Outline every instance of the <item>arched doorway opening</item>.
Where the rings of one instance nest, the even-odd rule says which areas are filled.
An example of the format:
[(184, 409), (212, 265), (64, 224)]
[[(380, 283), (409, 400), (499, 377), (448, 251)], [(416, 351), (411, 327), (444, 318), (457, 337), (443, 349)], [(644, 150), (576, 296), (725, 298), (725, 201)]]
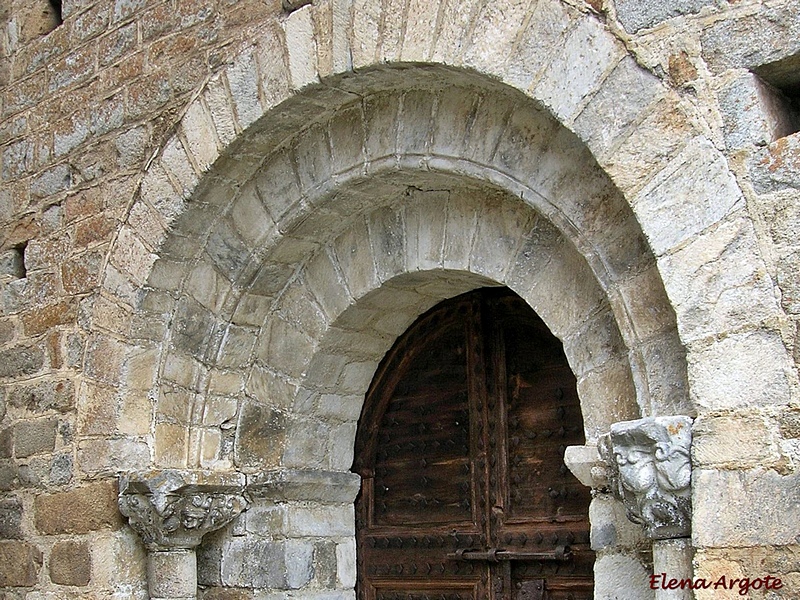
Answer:
[(523, 299), (506, 288), (482, 288), (443, 302), (420, 317), (400, 338), (382, 361), (367, 395), (358, 428), (354, 469), (362, 478), (362, 490), (356, 503), (359, 600), (422, 600), (434, 597), (449, 600), (581, 600), (593, 598), (593, 554), (589, 546), (589, 490), (576, 480), (563, 463), (565, 446), (585, 443), (575, 378), (559, 341)]

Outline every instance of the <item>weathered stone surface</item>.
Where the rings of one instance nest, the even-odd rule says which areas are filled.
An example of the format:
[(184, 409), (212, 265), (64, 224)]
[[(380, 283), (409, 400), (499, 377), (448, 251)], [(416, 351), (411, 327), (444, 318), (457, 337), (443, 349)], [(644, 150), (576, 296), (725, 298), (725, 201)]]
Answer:
[(693, 544), (700, 547), (726, 547), (794, 544), (800, 532), (797, 525), (800, 521), (800, 474), (782, 475), (773, 470), (758, 468), (749, 470), (723, 471), (699, 468), (695, 473), (693, 502), (694, 514)]
[(739, 75), (724, 84), (718, 92), (722, 113), (726, 143), (729, 149), (736, 150), (750, 145), (764, 146), (790, 133), (793, 125), (789, 111), (785, 108), (786, 100), (776, 89), (760, 80), (756, 75), (748, 72)]
[(69, 380), (56, 380), (12, 388), (8, 393), (7, 400), (10, 405), (36, 413), (40, 413), (50, 410), (55, 410), (59, 412), (70, 412), (75, 406), (75, 394), (73, 382)]
[(250, 402), (244, 405), (241, 409), (237, 428), (238, 432), (235, 450), (235, 462), (242, 468), (249, 469), (257, 467), (275, 466), (279, 464), (283, 451), (286, 435), (286, 416), (271, 408)]
[(249, 536), (242, 538), (234, 538), (226, 545), (221, 564), (221, 577), (223, 585), (236, 587), (286, 589), (285, 546), (286, 542), (262, 541)]
[(104, 481), (90, 484), (73, 490), (51, 494), (41, 494), (34, 499), (34, 522), (37, 530), (44, 535), (54, 535), (66, 533), (81, 534), (107, 528), (115, 529), (122, 526), (123, 520), (117, 506), (117, 484), (113, 481)]
[(716, 4), (714, 0), (618, 0), (615, 3), (618, 18), (628, 32), (635, 33), (641, 29), (654, 26), (668, 19), (683, 15), (687, 15), (699, 12), (703, 7)]
[(199, 471), (160, 470), (139, 472), (122, 477), (120, 486), (119, 509), (129, 520), (130, 525), (141, 537), (151, 554), (163, 555), (151, 562), (151, 566), (162, 564), (167, 569), (188, 569), (182, 550), (192, 550), (192, 561), (194, 561), (193, 551), (206, 533), (222, 528), (238, 516), (247, 505), (243, 492), (244, 477), (234, 474)]
[(46, 420), (24, 421), (16, 424), (14, 428), (14, 452), (17, 457), (26, 457), (47, 452), (51, 452), (55, 449), (56, 431), (58, 421), (54, 419), (48, 419)]
[(747, 162), (752, 178), (752, 184), (757, 193), (761, 194), (788, 189), (800, 190), (800, 133), (795, 134), (781, 138), (752, 154)]
[(91, 559), (87, 542), (62, 541), (54, 544), (50, 554), (49, 563), (49, 573), (51, 581), (57, 584), (71, 586), (85, 586), (89, 583), (91, 576)]
[(22, 539), (22, 523), (23, 507), (21, 502), (18, 497), (11, 497), (0, 500), (0, 539)]
[(360, 476), (354, 473), (313, 470), (287, 469), (267, 470), (248, 477), (248, 492), (255, 497), (274, 498), (284, 498), (289, 500), (314, 501), (324, 503), (346, 503), (353, 502), (360, 488)]
[(704, 59), (716, 71), (732, 67), (754, 67), (775, 61), (797, 53), (800, 48), (800, 24), (796, 18), (796, 5), (791, 2), (766, 5), (755, 11), (747, 11), (736, 17), (721, 20), (704, 29), (700, 37)]
[(6, 350), (0, 351), (0, 377), (6, 377), (32, 374), (41, 369), (44, 364), (44, 354), (41, 348), (33, 346), (18, 346)]
[(42, 553), (37, 547), (29, 543), (20, 541), (0, 541), (0, 587), (29, 587), (37, 584), (39, 571), (42, 565)]

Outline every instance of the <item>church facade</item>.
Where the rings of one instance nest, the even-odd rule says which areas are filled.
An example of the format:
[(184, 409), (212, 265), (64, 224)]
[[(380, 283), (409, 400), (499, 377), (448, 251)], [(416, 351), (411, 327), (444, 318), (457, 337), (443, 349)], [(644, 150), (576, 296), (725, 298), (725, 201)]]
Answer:
[(0, 17), (0, 598), (38, 600), (65, 598), (269, 600), (542, 600), (791, 599), (800, 596), (800, 392), (798, 384), (800, 293), (800, 5), (795, 1), (419, 0), (9, 0)]

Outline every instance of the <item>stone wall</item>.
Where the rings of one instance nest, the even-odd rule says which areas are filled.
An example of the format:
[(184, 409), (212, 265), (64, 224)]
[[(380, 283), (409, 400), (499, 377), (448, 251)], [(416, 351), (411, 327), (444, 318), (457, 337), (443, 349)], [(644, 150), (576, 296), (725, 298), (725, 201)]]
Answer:
[[(382, 354), (417, 315), (441, 299), (480, 285), (506, 284), (527, 299), (565, 343), (580, 389), (587, 439), (596, 439), (612, 422), (652, 414), (694, 415), (694, 560), (697, 574), (781, 575), (784, 599), (800, 594), (797, 516), (800, 437), (797, 379), (799, 301), (800, 109), (800, 4), (790, 1), (510, 1), (320, 0), (289, 13), (278, 0), (63, 0), (60, 20), (50, 3), (15, 0), (0, 6), (0, 595), (10, 598), (146, 597), (144, 548), (116, 511), (117, 475), (157, 467), (242, 471), (261, 494), (244, 516), (200, 546), (200, 584), (207, 598), (256, 598), (276, 589), (309, 596), (353, 593), (352, 505), (320, 494), (288, 497), (284, 487), (258, 488), (264, 470), (348, 471), (363, 393)], [(595, 530), (599, 575), (623, 568), (638, 582), (648, 565), (639, 538), (621, 527), (617, 542)], [(598, 521), (619, 510), (599, 499), (593, 507)]]

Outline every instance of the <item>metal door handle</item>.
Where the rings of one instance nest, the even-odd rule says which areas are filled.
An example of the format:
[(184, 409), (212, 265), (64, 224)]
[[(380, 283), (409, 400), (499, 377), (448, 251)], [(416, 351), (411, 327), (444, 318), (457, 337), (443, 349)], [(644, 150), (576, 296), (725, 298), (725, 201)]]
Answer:
[(546, 552), (535, 552), (513, 551), (491, 548), (487, 550), (461, 549), (447, 555), (447, 559), (470, 561), (479, 561), (494, 562), (520, 560), (549, 561), (567, 561), (571, 559), (571, 549), (567, 546), (561, 545), (556, 547), (554, 551)]

